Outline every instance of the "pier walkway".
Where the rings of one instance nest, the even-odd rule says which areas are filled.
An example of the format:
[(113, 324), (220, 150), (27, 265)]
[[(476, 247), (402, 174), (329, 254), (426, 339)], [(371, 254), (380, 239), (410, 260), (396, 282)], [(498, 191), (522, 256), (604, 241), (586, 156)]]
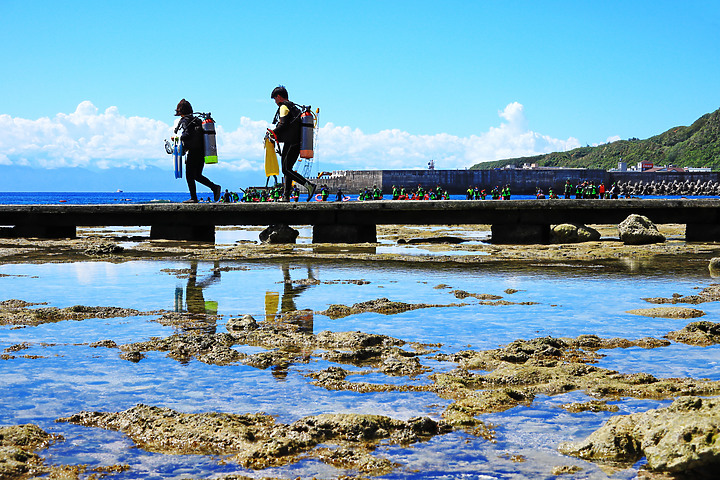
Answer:
[(238, 203), (82, 205), (0, 205), (0, 231), (6, 236), (52, 238), (75, 238), (77, 227), (151, 226), (150, 238), (204, 241), (214, 241), (216, 226), (241, 225), (312, 225), (314, 243), (355, 243), (376, 241), (376, 226), (380, 224), (425, 225), (491, 224), (493, 243), (548, 243), (550, 236), (550, 226), (562, 223), (618, 224), (631, 214), (645, 215), (656, 224), (670, 223), (686, 224), (686, 241), (720, 241), (720, 199), (648, 199), (580, 200), (549, 199), (545, 200), (483, 200), (401, 201), (266, 203)]

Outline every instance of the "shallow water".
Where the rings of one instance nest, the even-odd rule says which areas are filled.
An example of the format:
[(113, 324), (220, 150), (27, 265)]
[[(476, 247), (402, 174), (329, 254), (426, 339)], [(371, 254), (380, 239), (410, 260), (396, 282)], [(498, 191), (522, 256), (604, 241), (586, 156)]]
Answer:
[[(228, 317), (251, 313), (258, 321), (279, 312), (300, 309), (320, 311), (337, 302), (345, 305), (385, 297), (397, 302), (438, 304), (467, 303), (462, 306), (421, 309), (394, 315), (364, 313), (335, 320), (315, 314), (312, 331), (359, 331), (389, 335), (411, 342), (442, 343), (441, 352), (495, 348), (515, 340), (544, 336), (573, 337), (583, 334), (632, 339), (660, 336), (689, 324), (689, 320), (655, 319), (628, 314), (626, 310), (652, 307), (641, 298), (692, 294), (712, 283), (705, 264), (675, 266), (672, 271), (643, 264), (617, 268), (596, 264), (586, 267), (524, 267), (515, 265), (472, 266), (314, 261), (284, 261), (210, 262), (168, 261), (92, 262), (0, 265), (0, 300), (14, 298), (61, 307), (76, 305), (117, 306), (142, 310), (218, 310), (217, 331), (223, 331)], [(252, 476), (335, 477), (346, 472), (309, 459), (287, 467), (252, 472), (212, 456), (153, 454), (139, 449), (122, 433), (53, 422), (82, 410), (121, 411), (140, 403), (173, 408), (185, 412), (270, 413), (283, 423), (319, 413), (377, 413), (405, 420), (422, 414), (437, 418), (449, 402), (429, 393), (359, 393), (328, 391), (310, 384), (304, 373), (331, 365), (322, 359), (291, 366), (286, 373), (241, 365), (213, 366), (193, 360), (183, 365), (155, 351), (136, 364), (120, 359), (118, 349), (92, 348), (85, 344), (109, 338), (120, 344), (173, 334), (175, 330), (152, 321), (157, 315), (124, 318), (69, 321), (24, 328), (0, 327), (0, 351), (26, 341), (31, 347), (14, 353), (15, 359), (0, 360), (0, 425), (35, 423), (66, 438), (42, 453), (52, 463), (100, 465), (127, 464), (132, 468), (111, 478), (126, 479), (169, 478), (207, 478), (232, 471)], [(560, 455), (555, 449), (561, 441), (580, 440), (601, 425), (612, 413), (569, 414), (559, 404), (590, 399), (581, 391), (551, 397), (539, 396), (532, 405), (480, 417), (496, 426), (497, 444), (456, 431), (407, 448), (383, 445), (374, 453), (404, 465), (386, 478), (552, 478), (550, 471), (555, 465), (580, 465), (584, 470), (572, 478), (608, 478), (596, 465)], [(720, 380), (720, 347), (672, 346), (649, 350), (637, 348), (607, 350), (599, 366), (626, 372), (647, 372), (659, 377), (688, 376)], [(459, 300), (449, 292), (454, 289), (499, 295), (512, 302), (534, 301), (537, 305), (487, 306), (471, 298)], [(670, 402), (626, 399), (617, 403), (621, 414), (647, 410)], [(717, 321), (720, 305), (716, 302), (700, 304), (707, 320)], [(376, 373), (358, 380), (399, 384), (401, 380)], [(422, 356), (421, 363), (441, 370), (454, 368)], [(611, 478), (634, 478), (637, 469), (619, 471)], [(316, 278), (321, 284), (308, 286), (291, 282)], [(513, 454), (525, 456), (523, 463), (510, 460)], [(367, 284), (342, 283), (346, 280), (366, 280)]]

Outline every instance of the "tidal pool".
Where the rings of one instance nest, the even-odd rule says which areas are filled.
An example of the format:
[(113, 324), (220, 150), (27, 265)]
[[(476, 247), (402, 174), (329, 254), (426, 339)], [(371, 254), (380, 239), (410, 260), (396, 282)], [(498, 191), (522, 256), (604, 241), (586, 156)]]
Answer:
[[(217, 314), (217, 321), (208, 327), (223, 332), (229, 318), (249, 314), (259, 321), (274, 319), (278, 313), (308, 309), (318, 312), (333, 304), (350, 305), (380, 298), (412, 304), (457, 305), (418, 309), (391, 315), (363, 313), (335, 319), (315, 312), (308, 326), (314, 331), (360, 331), (391, 336), (409, 342), (436, 344), (438, 353), (493, 349), (519, 339), (542, 337), (576, 337), (583, 334), (633, 339), (661, 336), (685, 326), (690, 320), (641, 317), (625, 311), (652, 306), (642, 298), (692, 294), (713, 283), (704, 264), (678, 264), (673, 267), (585, 265), (528, 266), (500, 264), (482, 266), (388, 262), (288, 261), (164, 261), (85, 262), (0, 265), (0, 300), (17, 299), (60, 307), (80, 305)], [(324, 413), (373, 413), (406, 420), (419, 415), (438, 419), (450, 401), (426, 392), (359, 393), (327, 390), (312, 384), (306, 373), (325, 369), (333, 363), (313, 356), (308, 363), (291, 364), (286, 370), (253, 368), (242, 363), (220, 366), (195, 361), (177, 362), (162, 352), (149, 352), (137, 363), (121, 359), (118, 348), (90, 347), (90, 343), (111, 339), (119, 345), (172, 335), (179, 329), (156, 323), (157, 315), (61, 322), (22, 327), (0, 326), (0, 394), (0, 426), (33, 423), (65, 438), (40, 453), (49, 464), (130, 465), (130, 470), (112, 475), (112, 479), (211, 478), (233, 473), (255, 477), (326, 478), (358, 474), (309, 459), (283, 467), (252, 471), (212, 455), (166, 455), (138, 449), (123, 433), (54, 421), (84, 410), (117, 412), (141, 403), (188, 412), (268, 413), (285, 423)], [(591, 400), (580, 390), (560, 395), (535, 397), (533, 404), (479, 417), (495, 426), (495, 443), (458, 430), (406, 447), (383, 444), (373, 453), (401, 465), (383, 478), (553, 478), (552, 467), (575, 464), (583, 469), (571, 478), (635, 478), (638, 466), (607, 474), (594, 464), (558, 454), (558, 443), (583, 439), (611, 416), (648, 410), (671, 402), (628, 398), (609, 402), (619, 407), (619, 413), (570, 413), (558, 407), (564, 403)], [(645, 372), (661, 378), (685, 376), (720, 380), (720, 347), (695, 347), (674, 343), (667, 347), (648, 349), (635, 348), (604, 350), (598, 366), (626, 373)], [(428, 383), (426, 374), (410, 380), (375, 372), (359, 380), (380, 383)], [(456, 298), (454, 290), (500, 296), (512, 305), (482, 305), (476, 298)], [(419, 357), (422, 364), (436, 371), (450, 371), (457, 365), (432, 359), (433, 353)], [(706, 312), (704, 319), (718, 322), (718, 301), (693, 306)], [(256, 347), (237, 347), (244, 352), (263, 350)]]

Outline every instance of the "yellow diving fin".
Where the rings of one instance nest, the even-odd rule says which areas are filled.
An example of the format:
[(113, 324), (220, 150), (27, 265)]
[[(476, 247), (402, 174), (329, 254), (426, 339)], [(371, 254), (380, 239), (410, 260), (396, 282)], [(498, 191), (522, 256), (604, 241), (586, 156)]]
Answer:
[(278, 312), (279, 300), (280, 297), (278, 292), (273, 292), (267, 291), (265, 294), (265, 313), (266, 321), (272, 321), (275, 319)]
[(277, 156), (273, 142), (271, 141), (269, 137), (265, 137), (265, 169), (266, 177), (274, 176), (275, 175), (279, 175), (279, 168)]

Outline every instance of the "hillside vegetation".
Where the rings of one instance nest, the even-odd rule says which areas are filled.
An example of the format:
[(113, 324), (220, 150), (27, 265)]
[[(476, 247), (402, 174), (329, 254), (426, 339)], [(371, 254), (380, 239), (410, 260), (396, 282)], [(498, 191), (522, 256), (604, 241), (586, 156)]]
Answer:
[(555, 152), (547, 154), (474, 164), (470, 169), (491, 169), (508, 165), (522, 166), (523, 163), (536, 163), (540, 166), (558, 167), (611, 169), (617, 167), (619, 161), (626, 161), (628, 166), (633, 166), (644, 160), (652, 161), (656, 166), (669, 165), (684, 167), (710, 167), (715, 171), (720, 170), (720, 109), (701, 117), (690, 126), (674, 127), (663, 133), (644, 140), (634, 139), (618, 141), (593, 147), (583, 147), (563, 152)]

